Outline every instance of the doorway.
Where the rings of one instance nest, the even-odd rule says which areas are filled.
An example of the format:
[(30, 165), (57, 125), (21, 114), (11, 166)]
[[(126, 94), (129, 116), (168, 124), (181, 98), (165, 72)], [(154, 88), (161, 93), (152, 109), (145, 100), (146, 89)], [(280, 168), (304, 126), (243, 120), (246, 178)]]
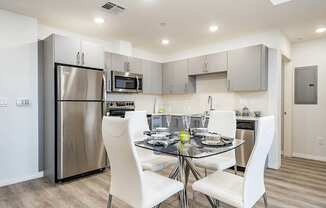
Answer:
[(293, 75), (291, 67), (291, 63), (289, 59), (287, 57), (283, 56), (282, 57), (282, 68), (281, 91), (282, 95), (280, 96), (282, 97), (281, 104), (281, 146), (282, 156), (291, 157), (292, 157), (292, 116), (293, 94)]

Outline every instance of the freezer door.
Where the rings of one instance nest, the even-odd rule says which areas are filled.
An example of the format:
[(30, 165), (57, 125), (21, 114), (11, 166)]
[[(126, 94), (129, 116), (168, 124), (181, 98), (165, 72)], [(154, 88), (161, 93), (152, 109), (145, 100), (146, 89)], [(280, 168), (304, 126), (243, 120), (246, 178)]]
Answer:
[(106, 159), (106, 154), (102, 138), (101, 128), (102, 122), (102, 102), (58, 102), (57, 139), (57, 179), (62, 179), (105, 167)]
[(72, 67), (59, 65), (57, 67), (57, 99), (60, 100), (103, 100), (102, 96), (103, 82), (102, 83), (103, 76), (103, 72), (99, 70), (95, 70), (76, 67)]

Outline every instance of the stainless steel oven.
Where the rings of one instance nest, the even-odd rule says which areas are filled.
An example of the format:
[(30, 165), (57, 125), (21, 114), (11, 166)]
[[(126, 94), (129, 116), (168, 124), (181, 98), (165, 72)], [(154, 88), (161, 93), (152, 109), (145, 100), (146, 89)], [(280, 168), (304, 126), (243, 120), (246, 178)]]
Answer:
[(126, 72), (115, 71), (111, 71), (111, 91), (114, 92), (118, 92), (137, 93), (141, 93), (143, 90), (143, 76), (142, 74), (138, 74)]

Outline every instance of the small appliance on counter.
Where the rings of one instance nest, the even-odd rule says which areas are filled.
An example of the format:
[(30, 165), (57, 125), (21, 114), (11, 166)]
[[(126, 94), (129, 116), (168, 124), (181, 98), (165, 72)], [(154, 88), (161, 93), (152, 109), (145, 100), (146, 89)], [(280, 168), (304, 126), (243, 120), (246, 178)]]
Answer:
[(134, 111), (135, 109), (135, 103), (132, 101), (107, 101), (106, 104), (106, 115), (109, 116), (125, 117), (125, 113), (128, 111)]

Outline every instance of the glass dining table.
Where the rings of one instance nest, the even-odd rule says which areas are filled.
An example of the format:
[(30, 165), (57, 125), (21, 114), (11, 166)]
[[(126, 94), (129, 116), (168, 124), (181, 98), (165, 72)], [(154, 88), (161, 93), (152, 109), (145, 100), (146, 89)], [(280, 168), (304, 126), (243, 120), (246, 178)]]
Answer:
[[(170, 178), (179, 180), (184, 183), (185, 187), (180, 197), (181, 207), (184, 208), (189, 208), (189, 203), (187, 195), (187, 186), (190, 172), (198, 181), (202, 176), (195, 166), (193, 160), (197, 159), (210, 157), (224, 153), (235, 149), (241, 146), (244, 142), (244, 140), (235, 139), (227, 145), (219, 146), (212, 146), (204, 145), (202, 141), (206, 138), (202, 136), (190, 136), (189, 141), (184, 143), (177, 140), (173, 143), (169, 145), (160, 145), (158, 146), (150, 144), (147, 140), (140, 141), (136, 141), (135, 144), (137, 147), (146, 149), (151, 150), (158, 154), (164, 154), (176, 157), (178, 158), (178, 165), (173, 169), (169, 175)], [(214, 201), (210, 197), (206, 196), (210, 204), (215, 208)]]

